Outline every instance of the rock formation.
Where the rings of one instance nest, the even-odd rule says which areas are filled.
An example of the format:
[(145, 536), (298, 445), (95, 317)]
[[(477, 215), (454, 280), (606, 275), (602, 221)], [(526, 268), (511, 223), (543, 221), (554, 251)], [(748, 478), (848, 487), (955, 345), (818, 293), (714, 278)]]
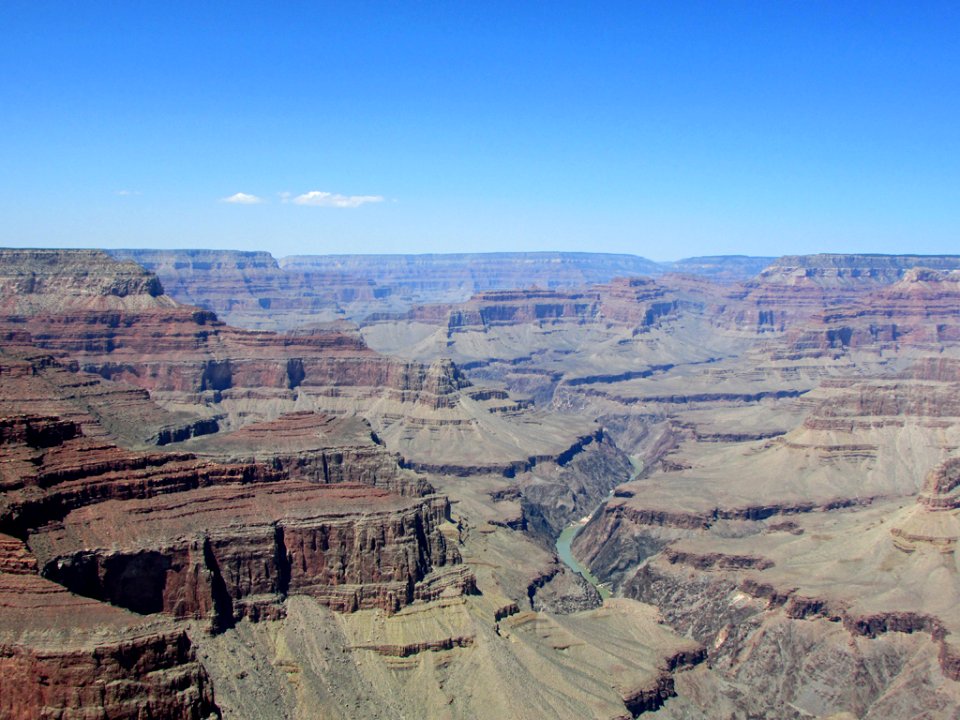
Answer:
[[(960, 707), (960, 599), (955, 552), (960, 530), (960, 299), (957, 257), (835, 255), (779, 258), (752, 278), (757, 259), (702, 258), (660, 267), (634, 257), (569, 254), (289, 258), (278, 262), (265, 253), (126, 251), (121, 262), (99, 251), (5, 251), (0, 251), (0, 710), (4, 717), (258, 718), (329, 717), (631, 717), (643, 714), (667, 718), (954, 717)], [(573, 522), (580, 528), (571, 551), (603, 583), (599, 588), (565, 564), (554, 541)]]
[[(450, 358), (400, 359), (377, 354), (349, 327), (320, 327), (281, 335), (232, 329), (208, 310), (181, 305), (168, 297), (154, 275), (98, 252), (1, 251), (0, 258), (0, 450), (0, 672), (5, 690), (0, 706), (3, 717), (140, 717), (173, 718), (314, 716), (319, 703), (331, 717), (393, 717), (453, 706), (455, 716), (537, 715), (622, 717), (659, 707), (675, 693), (674, 676), (701, 661), (703, 649), (660, 625), (654, 610), (624, 598), (600, 608), (596, 590), (557, 561), (550, 544), (564, 524), (588, 511), (631, 472), (628, 460), (598, 425), (514, 399), (504, 388), (475, 386)], [(237, 257), (225, 273), (270, 270), (264, 257)], [(494, 685), (522, 703), (489, 701)], [(569, 307), (562, 302), (540, 319), (562, 320)], [(526, 315), (496, 318), (508, 328)]]

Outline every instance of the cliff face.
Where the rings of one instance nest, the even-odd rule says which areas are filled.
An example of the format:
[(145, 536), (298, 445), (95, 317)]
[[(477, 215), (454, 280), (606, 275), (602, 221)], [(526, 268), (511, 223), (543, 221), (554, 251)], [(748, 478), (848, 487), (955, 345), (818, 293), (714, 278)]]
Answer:
[(386, 322), (409, 322), (429, 324), (445, 328), (449, 337), (458, 332), (484, 332), (501, 327), (532, 325), (547, 327), (554, 324), (577, 324), (582, 325), (614, 323), (643, 328), (676, 313), (679, 303), (677, 297), (666, 287), (649, 278), (617, 279), (590, 292), (567, 292), (537, 289), (487, 291), (478, 293), (463, 303), (418, 306), (403, 314), (380, 313), (369, 316), (362, 322), (366, 326)]
[(600, 289), (602, 300), (602, 313), (605, 320), (623, 323), (637, 327), (649, 327), (664, 318), (675, 315), (680, 305), (675, 293), (670, 292), (668, 287), (647, 278), (633, 278), (626, 280), (617, 280)]
[(172, 300), (163, 296), (163, 288), (158, 278), (133, 262), (117, 263), (102, 251), (18, 250), (0, 250), (0, 311), (12, 315), (27, 315), (50, 310), (60, 312), (67, 308), (90, 310), (127, 309), (157, 309), (173, 305)]
[(870, 292), (843, 305), (821, 311), (811, 318), (810, 325), (791, 339), (791, 349), (802, 352), (834, 353), (866, 348), (889, 349), (901, 344), (936, 351), (946, 343), (953, 343), (960, 339), (960, 330), (956, 310), (960, 297), (960, 271), (940, 272), (919, 267), (903, 272), (896, 282)]
[[(449, 332), (461, 332), (469, 329), (478, 330), (491, 327), (524, 323), (587, 322), (594, 321), (598, 311), (599, 298), (596, 294), (566, 293), (554, 291), (528, 290), (524, 291), (489, 291), (478, 294), (465, 303), (453, 306), (422, 306), (413, 309), (402, 317), (407, 320), (445, 325)], [(372, 316), (371, 321), (375, 321), (378, 316)]]
[[(215, 711), (210, 686), (184, 632), (167, 625), (146, 633), (135, 629), (132, 617), (150, 616), (205, 620), (214, 631), (223, 631), (242, 618), (255, 620), (282, 618), (287, 595), (308, 595), (341, 612), (375, 607), (391, 613), (410, 603), (473, 592), (475, 581), (441, 531), (450, 516), (446, 498), (416, 495), (426, 488), (422, 482), (401, 485), (413, 495), (405, 498), (375, 486), (401, 484), (402, 475), (377, 446), (354, 454), (331, 452), (325, 460), (328, 484), (291, 480), (284, 465), (218, 464), (183, 453), (134, 454), (84, 436), (78, 424), (54, 417), (6, 416), (0, 422), (3, 456), (0, 530), (9, 534), (0, 546), (0, 641), (3, 684), (16, 680), (17, 692), (4, 694), (5, 717), (44, 717), (48, 707), (68, 718), (95, 707), (112, 717), (202, 718)], [(50, 646), (21, 632), (13, 608), (58, 612), (66, 600), (72, 610), (60, 620), (77, 644), (59, 642)], [(104, 618), (120, 618), (133, 629), (114, 644), (83, 639), (103, 632)], [(366, 485), (340, 481), (366, 479)], [(112, 694), (123, 683), (124, 693)]]
[(289, 594), (310, 595), (336, 610), (348, 612), (375, 607), (390, 612), (446, 589), (460, 593), (471, 590), (471, 580), (462, 568), (433, 578), (432, 571), (460, 561), (438, 530), (448, 517), (446, 500), (435, 498), (402, 502), (386, 493), (354, 486), (324, 487), (302, 483), (284, 482), (239, 491), (234, 487), (207, 488), (178, 495), (123, 503), (103, 503), (67, 515), (61, 529), (39, 529), (29, 536), (44, 575), (75, 592), (144, 614), (159, 612), (186, 618), (209, 619), (215, 628), (229, 627), (240, 618), (282, 615), (282, 600)]
[[(4, 494), (0, 508), (0, 529), (28, 539), (44, 575), (77, 592), (141, 612), (167, 612), (176, 616), (211, 617), (216, 625), (234, 621), (218, 592), (237, 602), (251, 595), (273, 595), (275, 600), (308, 587), (345, 611), (374, 605), (392, 611), (428, 591), (417, 588), (434, 567), (458, 560), (437, 530), (450, 514), (446, 500), (432, 496), (404, 498), (375, 487), (378, 474), (398, 476), (373, 452), (367, 457), (374, 462), (364, 475), (372, 485), (336, 483), (337, 470), (325, 485), (288, 479), (282, 468), (254, 463), (226, 465), (200, 460), (189, 454), (136, 454), (82, 436), (77, 425), (54, 418), (16, 417), (4, 419)], [(350, 585), (342, 598), (333, 586)], [(233, 567), (233, 576), (221, 575), (219, 568)]]
[(130, 719), (149, 717), (198, 720), (219, 715), (209, 677), (197, 659), (192, 642), (182, 629), (145, 624), (137, 615), (73, 595), (60, 586), (38, 576), (36, 562), (28, 548), (16, 538), (0, 535), (0, 673), (4, 690), (0, 698), (0, 715), (7, 719), (59, 718), (81, 720), (94, 712), (103, 717)]

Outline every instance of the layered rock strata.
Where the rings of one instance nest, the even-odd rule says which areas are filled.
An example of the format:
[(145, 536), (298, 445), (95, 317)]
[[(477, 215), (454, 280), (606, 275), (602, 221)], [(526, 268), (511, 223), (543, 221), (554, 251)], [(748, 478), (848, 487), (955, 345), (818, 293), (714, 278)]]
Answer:
[(0, 695), (0, 716), (13, 719), (58, 718), (65, 720), (82, 720), (97, 712), (102, 717), (134, 720), (145, 717), (200, 720), (219, 716), (209, 677), (196, 657), (194, 646), (184, 630), (163, 624), (147, 623), (138, 615), (72, 594), (59, 585), (37, 576), (36, 560), (21, 541), (0, 534), (0, 676), (3, 680), (3, 691)]

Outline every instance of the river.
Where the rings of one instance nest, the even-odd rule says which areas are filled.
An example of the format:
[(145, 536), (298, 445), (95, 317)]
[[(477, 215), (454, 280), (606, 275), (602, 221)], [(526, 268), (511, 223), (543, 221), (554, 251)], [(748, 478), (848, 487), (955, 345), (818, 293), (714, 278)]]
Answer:
[[(611, 594), (609, 588), (591, 573), (589, 569), (577, 560), (572, 553), (571, 545), (575, 537), (597, 510), (614, 494), (612, 489), (607, 497), (603, 500), (585, 517), (570, 523), (561, 533), (556, 542), (556, 551), (559, 559), (575, 572), (581, 575), (597, 589), (603, 599), (609, 598)], [(630, 459), (635, 471), (629, 480), (633, 480), (643, 471), (643, 461), (631, 456)]]

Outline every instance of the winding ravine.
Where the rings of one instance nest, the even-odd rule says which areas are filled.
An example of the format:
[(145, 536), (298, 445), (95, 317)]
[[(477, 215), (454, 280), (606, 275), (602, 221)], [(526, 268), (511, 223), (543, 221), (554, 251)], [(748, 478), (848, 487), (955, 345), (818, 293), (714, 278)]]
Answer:
[[(556, 552), (560, 560), (576, 573), (580, 574), (597, 589), (603, 599), (610, 598), (610, 590), (594, 576), (586, 566), (579, 562), (572, 552), (571, 544), (578, 533), (596, 512), (601, 507), (613, 496), (614, 489), (586, 516), (569, 524), (561, 533), (556, 542)], [(631, 456), (630, 460), (634, 467), (634, 471), (630, 478), (630, 482), (637, 478), (643, 469), (643, 461)]]

